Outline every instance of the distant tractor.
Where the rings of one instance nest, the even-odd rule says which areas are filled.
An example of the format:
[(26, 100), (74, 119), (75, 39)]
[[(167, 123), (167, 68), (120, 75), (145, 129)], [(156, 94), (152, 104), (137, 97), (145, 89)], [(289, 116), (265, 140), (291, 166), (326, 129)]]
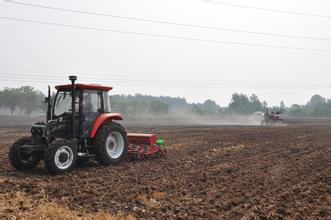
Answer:
[(278, 124), (282, 124), (284, 121), (281, 117), (280, 115), (282, 113), (279, 111), (276, 112), (272, 111), (270, 115), (269, 112), (268, 108), (267, 107), (266, 112), (264, 115), (264, 123), (267, 125)]
[[(50, 86), (48, 89), (48, 96), (45, 101), (47, 104), (47, 110), (46, 123), (42, 122), (35, 123), (31, 129), (31, 136), (18, 139), (11, 147), (9, 153), (9, 158), (12, 165), (19, 170), (34, 169), (42, 159), (48, 171), (54, 174), (70, 171), (75, 167), (76, 163), (84, 163), (93, 157), (100, 165), (118, 165), (125, 159), (128, 153), (141, 158), (142, 155), (146, 157), (158, 157), (167, 153), (161, 147), (165, 142), (161, 139), (157, 140), (156, 135), (144, 134), (127, 134), (124, 128), (113, 120), (123, 120), (121, 114), (117, 113), (111, 113), (108, 93), (113, 87), (91, 84), (76, 84), (77, 76), (68, 76), (72, 84), (60, 85), (56, 86), (57, 92), (53, 100), (51, 97)], [(128, 143), (131, 139), (134, 143)]]

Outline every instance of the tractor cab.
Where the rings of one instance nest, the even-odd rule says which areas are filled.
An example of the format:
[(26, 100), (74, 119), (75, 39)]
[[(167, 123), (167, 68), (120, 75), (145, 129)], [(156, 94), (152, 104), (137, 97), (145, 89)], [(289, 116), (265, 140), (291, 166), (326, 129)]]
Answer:
[(71, 129), (74, 133), (74, 137), (78, 138), (81, 136), (88, 136), (92, 128), (93, 123), (97, 117), (105, 113), (109, 113), (111, 112), (108, 92), (113, 88), (108, 86), (103, 86), (95, 84), (75, 84), (74, 99), (72, 97), (72, 85), (67, 84), (65, 85), (60, 85), (56, 86), (57, 92), (53, 101), (51, 112), (51, 117), (47, 119), (47, 121), (51, 120), (68, 121), (72, 120), (74, 113), (74, 131)]

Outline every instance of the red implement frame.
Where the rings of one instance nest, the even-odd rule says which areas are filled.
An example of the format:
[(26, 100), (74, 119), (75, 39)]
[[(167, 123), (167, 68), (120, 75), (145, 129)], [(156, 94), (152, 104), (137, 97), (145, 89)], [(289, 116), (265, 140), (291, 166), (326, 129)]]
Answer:
[(128, 154), (129, 158), (134, 159), (141, 160), (145, 158), (158, 158), (165, 155), (166, 151), (156, 144), (157, 138), (158, 137), (154, 134), (143, 134), (133, 133), (129, 133), (127, 134), (129, 146), (128, 147)]

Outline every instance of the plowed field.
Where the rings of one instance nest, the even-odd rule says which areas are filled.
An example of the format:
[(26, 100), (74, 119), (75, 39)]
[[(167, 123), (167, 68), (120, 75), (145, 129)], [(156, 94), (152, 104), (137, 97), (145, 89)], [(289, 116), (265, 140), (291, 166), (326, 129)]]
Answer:
[[(92, 161), (68, 174), (52, 176), (47, 173), (42, 163), (32, 172), (18, 172), (11, 167), (7, 157), (10, 144), (18, 137), (29, 134), (29, 129), (0, 128), (0, 195), (3, 207), (0, 211), (0, 217), (27, 216), (40, 204), (50, 202), (80, 213), (94, 213), (102, 211), (112, 213), (123, 213), (145, 218), (178, 217), (225, 218), (276, 217), (320, 217), (328, 218), (331, 214), (331, 124), (298, 124), (279, 127), (195, 127), (185, 126), (150, 128), (128, 127), (128, 131), (152, 132), (165, 139), (169, 157), (156, 160), (136, 161), (127, 161), (116, 167), (103, 167)], [(19, 195), (22, 201), (17, 203), (12, 201)], [(25, 198), (29, 199), (31, 204), (27, 204)]]

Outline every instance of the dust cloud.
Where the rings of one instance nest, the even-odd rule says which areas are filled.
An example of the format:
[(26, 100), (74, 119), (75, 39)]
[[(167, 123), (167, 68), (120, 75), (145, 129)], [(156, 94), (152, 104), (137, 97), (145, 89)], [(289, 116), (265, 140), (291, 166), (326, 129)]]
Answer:
[(261, 118), (261, 115), (242, 116), (240, 115), (218, 116), (210, 116), (180, 115), (169, 115), (167, 116), (154, 116), (134, 118), (126, 117), (122, 124), (124, 125), (141, 126), (259, 126), (263, 125), (264, 115)]

